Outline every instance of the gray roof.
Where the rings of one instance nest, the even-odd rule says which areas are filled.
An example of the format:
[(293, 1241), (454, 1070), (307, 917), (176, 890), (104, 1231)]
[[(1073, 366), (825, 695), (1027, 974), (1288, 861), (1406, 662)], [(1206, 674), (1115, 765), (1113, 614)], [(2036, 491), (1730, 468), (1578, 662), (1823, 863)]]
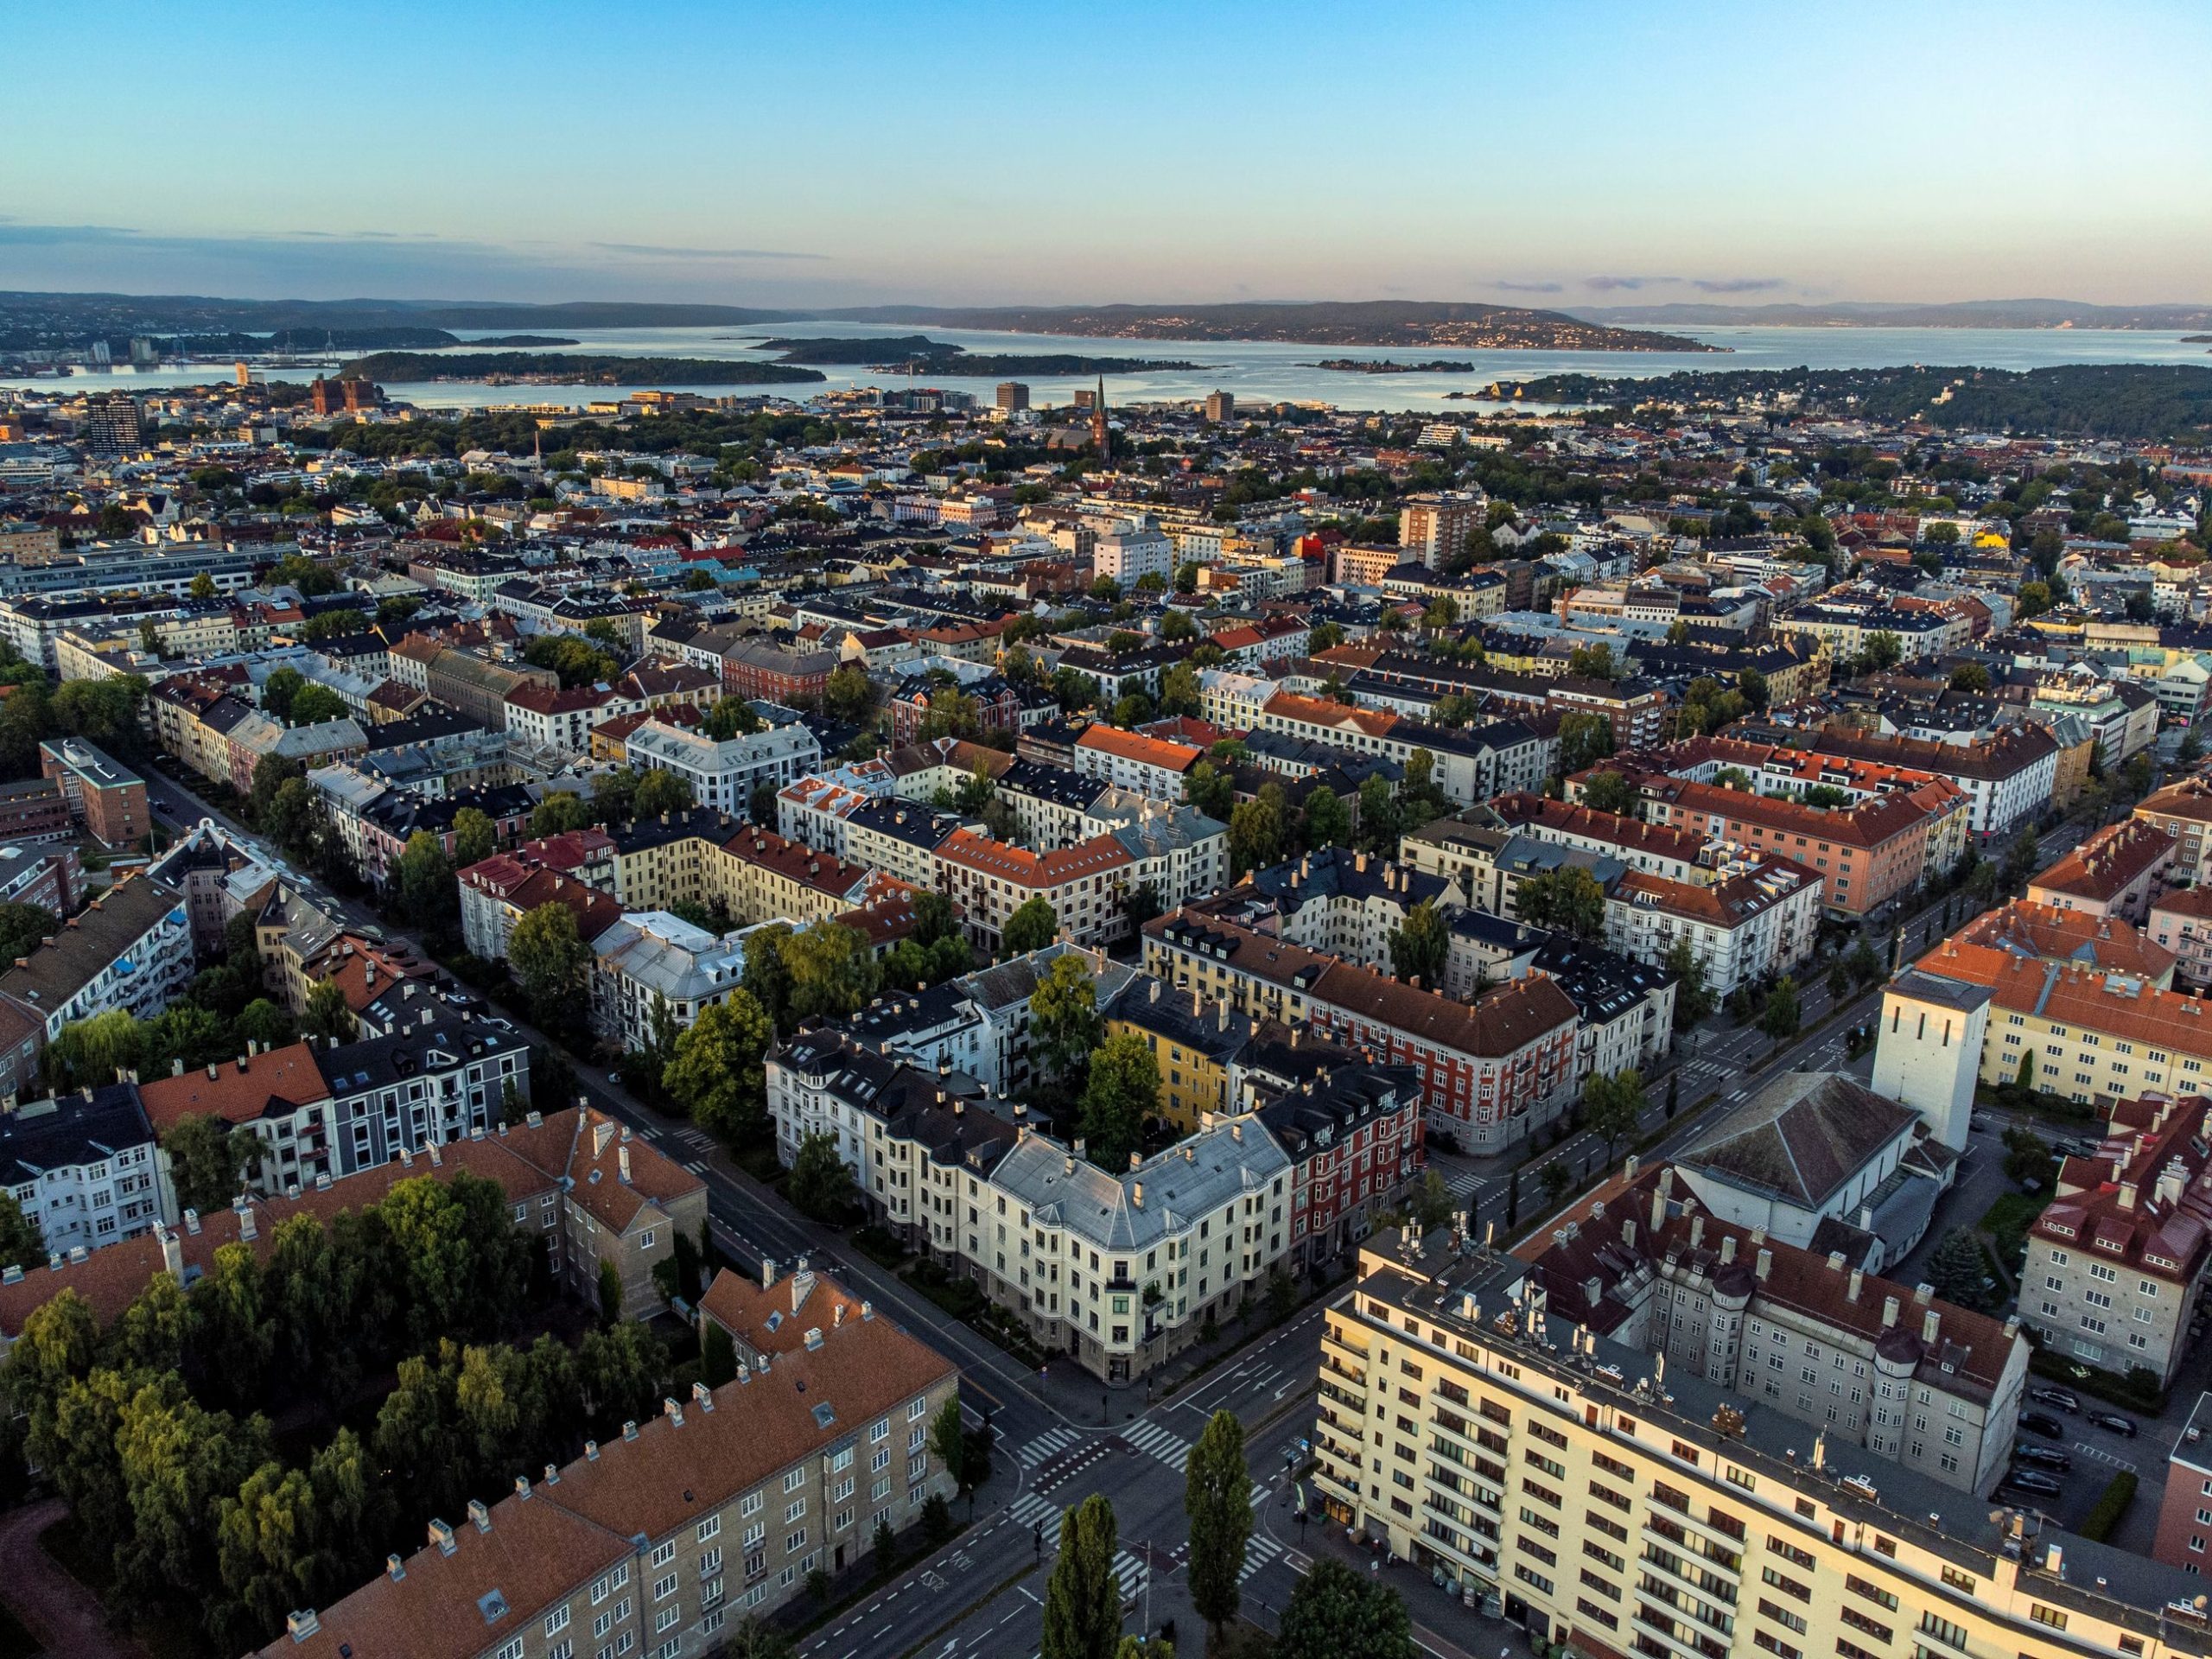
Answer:
[(1185, 1140), (1131, 1170), (1115, 1174), (1099, 1169), (1046, 1135), (1026, 1134), (994, 1173), (993, 1184), (1027, 1205), (1041, 1225), (1062, 1227), (1103, 1249), (1132, 1251), (1158, 1243), (1189, 1219), (1219, 1208), (1240, 1193), (1258, 1191), (1289, 1168), (1289, 1160), (1255, 1116), (1227, 1120)]
[(1986, 986), (1943, 978), (1913, 969), (1898, 976), (1891, 987), (1901, 995), (1969, 1014), (1990, 1002), (1993, 994)]
[(173, 913), (180, 925), (185, 920), (181, 898), (175, 888), (142, 875), (122, 881), (78, 916), (69, 918), (56, 934), (0, 976), (0, 991), (20, 999), (45, 1016), (64, 1005), (136, 945), (140, 939)]
[(1896, 1102), (1875, 1094), (1841, 1073), (1792, 1071), (1778, 1077), (1723, 1120), (1713, 1133), (1681, 1157), (1682, 1164), (1736, 1185), (1770, 1193), (1807, 1210), (1818, 1210), (1861, 1168), (1917, 1122), (1916, 1114)]

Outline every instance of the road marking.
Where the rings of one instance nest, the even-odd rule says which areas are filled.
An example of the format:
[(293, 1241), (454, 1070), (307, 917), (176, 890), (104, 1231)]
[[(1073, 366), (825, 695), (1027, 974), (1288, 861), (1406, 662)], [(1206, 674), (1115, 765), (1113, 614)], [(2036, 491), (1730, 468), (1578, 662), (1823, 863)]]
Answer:
[(1185, 1471), (1192, 1447), (1191, 1442), (1149, 1420), (1140, 1420), (1127, 1426), (1122, 1433), (1124, 1440), (1179, 1472)]
[(1025, 1467), (1033, 1466), (1053, 1453), (1076, 1443), (1084, 1438), (1083, 1432), (1071, 1428), (1064, 1427), (1050, 1430), (1037, 1436), (1022, 1446), (1017, 1453), (1018, 1461)]
[(1122, 1598), (1124, 1602), (1134, 1601), (1142, 1587), (1146, 1571), (1144, 1564), (1128, 1552), (1117, 1550), (1114, 1557), (1113, 1570), (1121, 1588)]

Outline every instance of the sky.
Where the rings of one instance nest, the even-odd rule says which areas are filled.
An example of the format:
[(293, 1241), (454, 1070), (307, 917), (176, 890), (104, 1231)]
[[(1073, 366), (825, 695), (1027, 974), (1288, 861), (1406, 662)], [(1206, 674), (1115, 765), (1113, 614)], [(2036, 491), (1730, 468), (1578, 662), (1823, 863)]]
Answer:
[(16, 66), (0, 160), (0, 288), (306, 298), (658, 299), (782, 306), (1401, 298), (1552, 305), (2046, 296), (2118, 303), (2212, 302), (2212, 103), (2201, 93), (2212, 14), (2202, 0), (2132, 0), (2125, 6), (1599, 3), (1303, 3), (1055, 4), (653, 3), (108, 4), (0, 7), (0, 60)]

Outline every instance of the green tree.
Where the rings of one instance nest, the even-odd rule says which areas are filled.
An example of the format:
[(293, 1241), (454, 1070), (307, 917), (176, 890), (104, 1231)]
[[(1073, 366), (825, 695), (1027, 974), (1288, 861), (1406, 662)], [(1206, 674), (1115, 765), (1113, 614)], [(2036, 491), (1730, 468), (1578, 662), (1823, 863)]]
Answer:
[(850, 1170), (839, 1153), (835, 1135), (817, 1131), (804, 1135), (795, 1153), (786, 1190), (792, 1204), (809, 1217), (828, 1224), (843, 1224), (857, 1199), (857, 1192)]
[(208, 1214), (228, 1207), (241, 1189), (247, 1148), (230, 1125), (213, 1115), (188, 1115), (160, 1137), (161, 1150), (168, 1160), (178, 1206)]
[(1645, 1103), (1641, 1074), (1634, 1069), (1625, 1069), (1609, 1077), (1594, 1073), (1586, 1082), (1582, 1096), (1583, 1126), (1605, 1141), (1607, 1163), (1611, 1161), (1619, 1141), (1637, 1133)]
[(1064, 1511), (1059, 1535), (1059, 1554), (1048, 1583), (1043, 1610), (1042, 1659), (1115, 1659), (1122, 1618), (1119, 1589), (1113, 1566), (1119, 1536), (1113, 1509), (1104, 1496), (1093, 1493), (1078, 1507)]
[(1311, 790), (1305, 803), (1301, 834), (1305, 847), (1311, 851), (1332, 846), (1350, 846), (1352, 836), (1351, 815), (1342, 797), (1324, 784)]
[(791, 1015), (796, 1022), (818, 1018), (843, 1019), (863, 1008), (878, 987), (878, 971), (867, 936), (856, 928), (824, 919), (793, 934), (782, 942), (781, 953), (790, 977)]
[(662, 1074), (663, 1088), (700, 1126), (733, 1145), (753, 1144), (764, 1138), (768, 1127), (765, 1096), (765, 1058), (774, 1035), (772, 1023), (756, 999), (742, 988), (733, 990), (726, 1001), (703, 1008), (691, 1027), (677, 1036), (674, 1055)]
[(1966, 662), (1955, 666), (1950, 676), (1950, 688), (1955, 690), (1980, 693), (1988, 691), (1992, 683), (1986, 666), (1978, 662)]
[(633, 811), (639, 819), (651, 819), (689, 810), (696, 803), (690, 781), (678, 774), (656, 767), (642, 772), (634, 796)]
[(1403, 925), (1392, 931), (1388, 939), (1393, 975), (1403, 982), (1440, 990), (1450, 946), (1450, 929), (1433, 903), (1425, 899), (1416, 903), (1408, 913)]
[(236, 1037), (265, 1049), (285, 1046), (296, 1039), (296, 1029), (291, 1018), (278, 1004), (263, 996), (247, 1003), (235, 1022)]
[(302, 686), (291, 700), (288, 714), (289, 723), (296, 727), (306, 727), (347, 718), (351, 712), (348, 706), (336, 692), (320, 683), (311, 682)]
[(1760, 1021), (1760, 1029), (1778, 1045), (1797, 1033), (1801, 1024), (1798, 989), (1793, 976), (1784, 976), (1770, 993)]
[(956, 1397), (945, 1401), (931, 1421), (928, 1438), (928, 1449), (938, 1460), (956, 1487), (965, 1487), (965, 1457), (967, 1444), (961, 1403)]
[(1663, 957), (1663, 966), (1678, 979), (1672, 1026), (1678, 1032), (1691, 1030), (1711, 1016), (1717, 1001), (1707, 986), (1703, 964), (1697, 960), (1687, 937), (1678, 938)]
[(712, 1389), (734, 1380), (737, 1360), (734, 1341), (727, 1329), (711, 1319), (703, 1321), (701, 1341), (700, 1378)]
[(1157, 709), (1161, 716), (1197, 716), (1200, 707), (1200, 690), (1197, 671), (1187, 661), (1169, 669), (1162, 677)]
[(864, 724), (873, 715), (875, 703), (875, 691), (864, 670), (856, 664), (844, 664), (830, 675), (824, 687), (823, 707), (831, 718), (849, 724)]
[(529, 826), (531, 837), (544, 837), (582, 829), (592, 822), (591, 816), (580, 797), (571, 791), (556, 791), (544, 796), (532, 812)]
[(1395, 1589), (1362, 1575), (1333, 1557), (1320, 1554), (1294, 1588), (1282, 1614), (1273, 1650), (1274, 1659), (1415, 1659), (1408, 1611)]
[(13, 1266), (27, 1270), (44, 1265), (48, 1256), (37, 1221), (26, 1216), (11, 1192), (0, 1192), (0, 1267)]
[(301, 1027), (306, 1034), (329, 1041), (352, 1041), (358, 1029), (357, 1021), (347, 1002), (343, 989), (333, 981), (323, 980), (310, 988)]
[(621, 1321), (624, 1301), (624, 1289), (620, 1272), (612, 1259), (601, 1259), (597, 1277), (597, 1293), (599, 1316), (602, 1330), (611, 1330)]
[(457, 868), (466, 868), (491, 855), (496, 845), (496, 830), (492, 819), (480, 809), (472, 806), (461, 809), (455, 815), (453, 825), (454, 838), (454, 863)]
[(1604, 931), (1605, 893), (1603, 887), (1588, 870), (1573, 865), (1525, 879), (1516, 890), (1516, 901), (1518, 918), (1532, 925), (1550, 927), (1582, 938), (1598, 938)]
[(1229, 846), (1233, 879), (1255, 870), (1268, 868), (1281, 861), (1284, 855), (1287, 822), (1287, 799), (1280, 785), (1270, 783), (1262, 785), (1253, 799), (1236, 804), (1229, 818)]
[(895, 1569), (897, 1563), (897, 1548), (895, 1536), (887, 1512), (878, 1516), (871, 1541), (871, 1554), (874, 1570), (879, 1582), (887, 1580)]
[(1926, 1271), (1929, 1281), (1943, 1300), (1975, 1311), (1984, 1310), (1991, 1305), (1993, 1292), (1984, 1287), (1984, 1280), (1991, 1277), (1984, 1248), (1967, 1228), (1955, 1227), (1948, 1230), (1928, 1262)]
[(1099, 1044), (1103, 1027), (1096, 1006), (1096, 985), (1087, 958), (1070, 950), (1056, 957), (1029, 998), (1032, 1037), (1035, 1052), (1045, 1071), (1053, 1078), (1065, 1079), (1076, 1073)]
[(1210, 759), (1198, 760), (1185, 777), (1185, 800), (1205, 816), (1226, 823), (1235, 807), (1233, 779), (1229, 772), (1215, 766)]
[(303, 676), (296, 669), (285, 665), (274, 671), (264, 682), (262, 691), (261, 706), (264, 711), (278, 720), (288, 721), (294, 698), (307, 683)]
[(1637, 797), (1637, 791), (1622, 772), (1611, 768), (1595, 772), (1582, 783), (1580, 803), (1594, 810), (1624, 816), (1633, 815)]
[(1127, 1167), (1131, 1155), (1141, 1148), (1143, 1119), (1157, 1110), (1160, 1076), (1156, 1057), (1143, 1039), (1128, 1031), (1109, 1035), (1091, 1056), (1087, 1079), (1078, 1103), (1078, 1122), (1090, 1159), (1102, 1169), (1117, 1173)]
[(419, 830), (410, 836), (394, 869), (393, 882), (404, 912), (419, 925), (433, 925), (454, 915), (458, 910), (458, 890), (452, 866), (437, 836)]
[(1225, 1410), (1214, 1413), (1186, 1460), (1184, 1505), (1189, 1525), (1188, 1584), (1194, 1608), (1211, 1624), (1217, 1643), (1224, 1627), (1236, 1616), (1241, 1602), (1239, 1585), (1254, 1522), (1250, 1495), (1252, 1482), (1246, 1459), (1243, 1425), (1235, 1414)]
[(1561, 775), (1573, 775), (1614, 753), (1613, 727), (1609, 716), (1599, 713), (1568, 712), (1560, 717), (1559, 734)]
[(1028, 954), (1053, 942), (1058, 936), (1058, 915), (1052, 906), (1040, 896), (1029, 899), (1014, 911), (1008, 918), (1002, 937), (1003, 954), (1008, 957)]
[(1756, 713), (1764, 714), (1770, 705), (1770, 691), (1767, 677), (1757, 667), (1746, 667), (1738, 674), (1737, 689), (1744, 699), (1748, 709)]
[(534, 1019), (542, 1026), (556, 1029), (574, 1022), (588, 999), (589, 975), (594, 957), (590, 945), (581, 938), (574, 912), (562, 903), (550, 901), (526, 912), (512, 928), (507, 955), (508, 968), (527, 999)]

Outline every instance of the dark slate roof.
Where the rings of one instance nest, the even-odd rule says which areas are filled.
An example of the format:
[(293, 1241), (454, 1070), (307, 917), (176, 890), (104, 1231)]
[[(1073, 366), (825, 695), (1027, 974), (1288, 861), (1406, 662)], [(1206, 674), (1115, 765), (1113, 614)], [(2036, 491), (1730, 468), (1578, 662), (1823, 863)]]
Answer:
[(1917, 1116), (1897, 1102), (1880, 1096), (1840, 1073), (1789, 1072), (1775, 1080), (1723, 1121), (1711, 1135), (1683, 1156), (1683, 1164), (1730, 1183), (1772, 1193), (1805, 1210), (1818, 1210), (1859, 1170), (1910, 1127)]
[(135, 1084), (122, 1083), (45, 1100), (29, 1102), (0, 1116), (0, 1187), (31, 1183), (48, 1171), (103, 1160), (128, 1147), (149, 1143), (155, 1135)]

